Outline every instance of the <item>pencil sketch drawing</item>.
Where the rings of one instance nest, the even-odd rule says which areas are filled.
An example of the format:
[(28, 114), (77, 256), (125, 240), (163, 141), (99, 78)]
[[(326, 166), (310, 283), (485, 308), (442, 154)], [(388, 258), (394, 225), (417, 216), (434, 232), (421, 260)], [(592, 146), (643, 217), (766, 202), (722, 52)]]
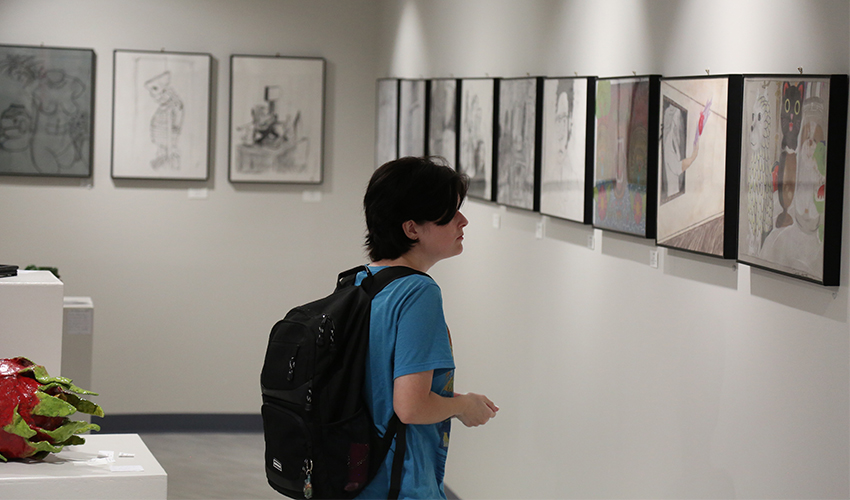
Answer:
[(429, 115), (428, 154), (445, 158), (451, 166), (456, 166), (457, 126), (457, 82), (453, 79), (436, 79), (431, 82), (431, 94)]
[(208, 174), (209, 143), (210, 71), (211, 56), (207, 54), (196, 54), (116, 50), (114, 70), (113, 148), (112, 178), (171, 179), (206, 179)]
[(426, 135), (425, 121), (426, 113), (426, 80), (402, 80), (400, 86), (399, 142), (399, 156), (421, 156), (425, 154)]
[(292, 182), (321, 183), (321, 160), (323, 116), (324, 59), (234, 56), (232, 60), (231, 181), (266, 182)]
[(587, 79), (559, 78), (544, 81), (544, 100), (543, 108), (541, 172), (541, 213), (584, 223), (587, 153), (586, 155), (588, 83)]
[(533, 78), (527, 79), (507, 79), (502, 81), (500, 91), (499, 115), (500, 130), (498, 146), (498, 181), (497, 202), (511, 206), (528, 209), (534, 209), (534, 175), (536, 120), (537, 80)]
[(376, 148), (376, 168), (381, 165), (398, 157), (398, 79), (379, 79), (377, 83), (377, 113)]
[(473, 197), (488, 200), (492, 199), (493, 134), (495, 84), (493, 79), (464, 79), (461, 83), (462, 88), (460, 126), (460, 153), (458, 161), (459, 170), (469, 177), (469, 195)]

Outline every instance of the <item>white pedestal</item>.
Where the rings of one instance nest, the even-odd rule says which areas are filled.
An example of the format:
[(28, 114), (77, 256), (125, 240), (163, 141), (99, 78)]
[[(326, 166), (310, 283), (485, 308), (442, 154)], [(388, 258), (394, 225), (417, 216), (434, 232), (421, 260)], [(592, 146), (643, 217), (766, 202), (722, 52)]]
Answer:
[[(137, 434), (94, 434), (85, 436), (86, 443), (82, 445), (65, 447), (62, 452), (50, 455), (41, 462), (27, 462), (11, 461), (0, 464), (0, 499), (66, 499), (70, 500), (113, 499), (167, 499), (167, 474), (154, 457)], [(104, 452), (113, 452), (115, 461), (109, 462), (104, 456)], [(121, 454), (132, 454), (132, 457), (122, 457)]]
[(62, 376), (72, 379), (76, 385), (84, 389), (92, 390), (92, 382), (91, 377), (92, 369), (93, 331), (93, 300), (89, 297), (69, 297), (65, 296), (64, 303), (62, 349)]
[(23, 356), (45, 367), (51, 376), (61, 376), (63, 307), (63, 283), (48, 271), (32, 271), (18, 270), (18, 276), (0, 278), (0, 358)]

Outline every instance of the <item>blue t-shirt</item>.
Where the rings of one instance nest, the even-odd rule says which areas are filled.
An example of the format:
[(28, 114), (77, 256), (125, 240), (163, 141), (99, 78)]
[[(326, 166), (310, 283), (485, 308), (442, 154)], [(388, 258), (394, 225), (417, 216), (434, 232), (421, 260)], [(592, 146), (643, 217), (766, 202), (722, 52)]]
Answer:
[[(370, 330), (370, 355), (367, 361), (365, 389), (368, 405), (376, 425), (383, 435), (393, 412), (393, 384), (396, 377), (425, 371), (434, 370), (431, 390), (441, 396), (453, 397), (454, 365), (451, 344), (443, 312), (441, 292), (437, 284), (428, 276), (412, 275), (394, 280), (372, 300)], [(422, 498), (433, 499), (446, 498), (443, 483), (451, 424), (450, 419), (436, 424), (407, 426), (405, 459), (399, 498)], [(390, 475), (395, 446), (394, 442), (392, 448), (374, 480), (359, 494), (358, 499), (387, 498), (390, 485)], [(367, 275), (362, 271), (357, 278), (357, 285)], [(370, 267), (374, 274), (384, 267)]]

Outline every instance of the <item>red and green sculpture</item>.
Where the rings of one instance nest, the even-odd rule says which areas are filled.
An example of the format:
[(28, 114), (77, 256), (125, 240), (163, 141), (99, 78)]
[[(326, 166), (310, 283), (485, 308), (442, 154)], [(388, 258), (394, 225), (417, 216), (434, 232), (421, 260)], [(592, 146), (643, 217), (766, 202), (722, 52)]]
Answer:
[(100, 417), (104, 415), (100, 406), (78, 395), (98, 395), (75, 386), (70, 379), (63, 377), (51, 377), (45, 368), (23, 357), (0, 359), (0, 461), (16, 458), (42, 459), (52, 452), (60, 452), (64, 446), (82, 444), (86, 441), (79, 434), (92, 430), (98, 431), (100, 426), (82, 421), (75, 421), (67, 418), (78, 411)]

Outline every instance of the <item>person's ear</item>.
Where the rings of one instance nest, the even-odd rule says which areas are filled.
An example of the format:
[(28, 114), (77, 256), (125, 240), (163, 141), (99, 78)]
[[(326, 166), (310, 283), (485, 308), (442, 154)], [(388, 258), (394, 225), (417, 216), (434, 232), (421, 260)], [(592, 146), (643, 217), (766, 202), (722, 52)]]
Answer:
[(403, 231), (407, 238), (412, 239), (410, 240), (418, 241), (418, 225), (412, 220), (408, 220), (402, 224)]

